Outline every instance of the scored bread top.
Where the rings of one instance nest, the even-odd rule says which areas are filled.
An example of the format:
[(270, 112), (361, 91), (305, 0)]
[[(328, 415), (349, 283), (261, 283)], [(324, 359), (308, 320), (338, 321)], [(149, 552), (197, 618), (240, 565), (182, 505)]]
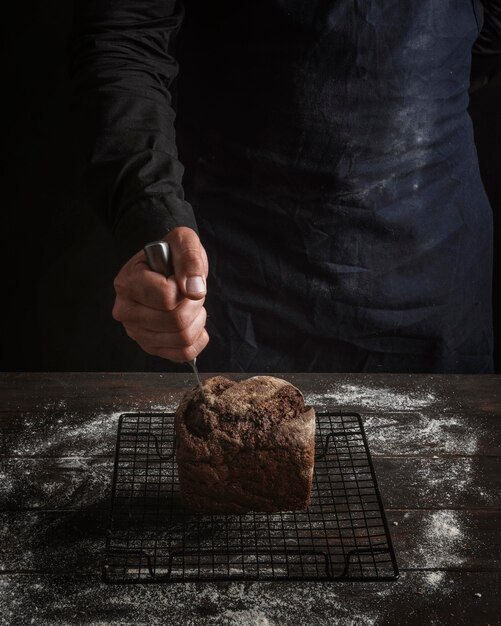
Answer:
[(314, 434), (315, 424), (314, 408), (306, 406), (301, 391), (285, 380), (270, 376), (255, 376), (239, 382), (233, 381), (221, 376), (216, 376), (204, 381), (205, 403), (198, 387), (186, 393), (176, 413), (176, 432), (183, 431), (183, 450), (177, 447), (178, 457), (186, 455), (200, 459), (210, 458), (212, 463), (243, 448), (269, 449), (274, 448), (301, 448), (308, 444)]

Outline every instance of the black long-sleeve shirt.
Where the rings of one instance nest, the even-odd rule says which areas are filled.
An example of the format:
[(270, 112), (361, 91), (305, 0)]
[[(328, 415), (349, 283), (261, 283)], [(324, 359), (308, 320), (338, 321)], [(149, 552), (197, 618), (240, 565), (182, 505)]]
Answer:
[(182, 21), (182, 6), (174, 0), (77, 0), (75, 26), (70, 48), (75, 120), (88, 167), (87, 176), (89, 193), (95, 207), (117, 237), (124, 260), (136, 252), (147, 242), (158, 238), (176, 226), (185, 225), (198, 230), (192, 208), (185, 199), (182, 184), (183, 167), (178, 159), (174, 126), (175, 113), (172, 106), (171, 85), (178, 72), (178, 65), (173, 55), (174, 42)]

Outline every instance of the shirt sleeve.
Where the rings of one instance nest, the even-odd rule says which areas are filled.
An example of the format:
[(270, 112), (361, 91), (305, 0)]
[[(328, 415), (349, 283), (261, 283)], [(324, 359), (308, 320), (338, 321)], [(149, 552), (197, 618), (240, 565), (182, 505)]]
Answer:
[(182, 23), (183, 7), (177, 0), (76, 0), (74, 25), (68, 48), (70, 59), (71, 105), (86, 171), (85, 177), (90, 200), (114, 235), (123, 261), (128, 259), (149, 241), (159, 239), (176, 226), (188, 226), (198, 231), (192, 207), (185, 199), (182, 186), (183, 166), (178, 160), (174, 124), (175, 114), (172, 106), (171, 85), (178, 72), (178, 65), (172, 54), (176, 36)]
[(486, 84), (497, 75), (501, 73), (501, 0), (482, 0), (481, 4), (478, 0), (472, 0), (480, 9), (480, 18), (482, 21), (482, 25), (480, 33), (472, 49), (472, 64), (471, 69), (470, 92), (475, 91)]

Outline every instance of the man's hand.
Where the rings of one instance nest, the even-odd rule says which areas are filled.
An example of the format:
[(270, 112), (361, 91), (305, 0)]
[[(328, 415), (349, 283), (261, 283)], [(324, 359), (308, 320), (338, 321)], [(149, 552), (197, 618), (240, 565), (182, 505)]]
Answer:
[(128, 336), (135, 340), (147, 353), (165, 358), (175, 362), (187, 362), (196, 357), (205, 347), (210, 339), (205, 329), (207, 313), (204, 307), (208, 269), (207, 255), (195, 231), (186, 227), (176, 227), (163, 239), (169, 244), (175, 273), (168, 278), (149, 269), (144, 252), (140, 251), (124, 265), (114, 281), (116, 296), (112, 314), (115, 319), (123, 324)]

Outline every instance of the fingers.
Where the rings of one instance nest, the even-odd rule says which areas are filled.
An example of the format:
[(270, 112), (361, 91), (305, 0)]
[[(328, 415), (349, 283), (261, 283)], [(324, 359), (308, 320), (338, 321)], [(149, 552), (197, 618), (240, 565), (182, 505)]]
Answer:
[(185, 297), (195, 300), (202, 299), (206, 294), (206, 278), (208, 274), (208, 263), (206, 254), (195, 231), (189, 228), (183, 227), (179, 227), (170, 232), (165, 238), (170, 248), (176, 280), (181, 291)]
[(138, 343), (140, 344), (142, 348), (148, 350), (165, 347), (174, 349), (183, 348), (188, 348), (196, 343), (205, 326), (207, 316), (205, 308), (202, 307), (200, 311), (191, 324), (181, 331), (177, 330), (173, 332), (157, 331), (148, 330), (141, 326), (137, 326), (124, 324), (127, 334)]
[(181, 363), (192, 360), (205, 348), (209, 341), (209, 337), (205, 327), (207, 313), (202, 301), (193, 301), (185, 299), (176, 310), (168, 312), (157, 311), (134, 303), (130, 306), (117, 299), (113, 311), (113, 316), (117, 321), (121, 321), (128, 336), (137, 342), (142, 349), (147, 353)]
[(123, 283), (117, 278), (114, 283), (117, 294), (127, 300), (147, 307), (159, 311), (171, 311), (178, 307), (185, 298), (176, 281), (173, 276), (168, 278), (158, 273), (151, 271), (144, 263), (140, 263), (133, 269), (131, 273)]
[(164, 239), (168, 242), (172, 255), (175, 275), (167, 277), (149, 270), (143, 250), (139, 252), (124, 265), (114, 281), (116, 296), (112, 314), (115, 319), (123, 324), (127, 334), (139, 344), (147, 353), (181, 363), (192, 360), (204, 349), (209, 340), (205, 326), (207, 315), (204, 307), (208, 269), (207, 255), (196, 234), (191, 228), (179, 227), (170, 232)]
[(161, 311), (133, 302), (117, 297), (113, 311), (113, 317), (124, 324), (124, 326), (142, 328), (148, 331), (160, 333), (168, 333), (181, 332), (190, 327), (190, 326), (203, 308), (204, 300), (193, 301), (186, 299), (182, 300), (178, 307), (171, 311)]
[(146, 351), (153, 355), (168, 359), (175, 362), (184, 363), (190, 361), (199, 355), (209, 342), (209, 337), (205, 328), (195, 342), (195, 343), (188, 347), (180, 348), (158, 347)]

